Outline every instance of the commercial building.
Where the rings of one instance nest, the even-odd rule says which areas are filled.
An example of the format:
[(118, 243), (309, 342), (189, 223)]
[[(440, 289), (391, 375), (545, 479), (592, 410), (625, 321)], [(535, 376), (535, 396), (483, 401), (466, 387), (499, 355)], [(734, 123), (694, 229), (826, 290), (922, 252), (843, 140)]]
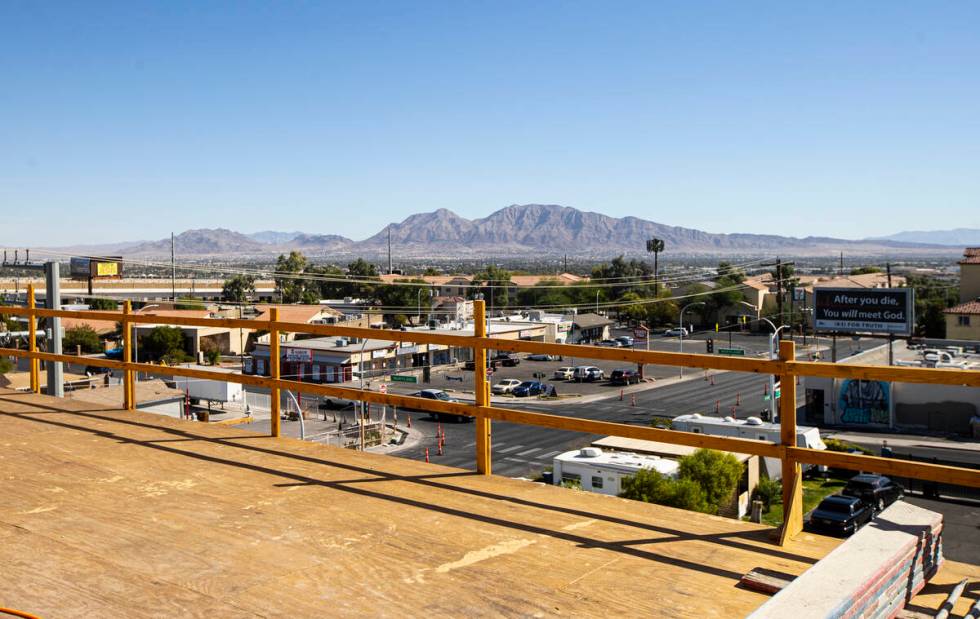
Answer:
[(610, 334), (610, 328), (615, 322), (607, 317), (593, 313), (577, 314), (572, 320), (572, 327), (567, 338), (567, 343), (578, 344), (587, 344), (597, 342), (609, 338)]

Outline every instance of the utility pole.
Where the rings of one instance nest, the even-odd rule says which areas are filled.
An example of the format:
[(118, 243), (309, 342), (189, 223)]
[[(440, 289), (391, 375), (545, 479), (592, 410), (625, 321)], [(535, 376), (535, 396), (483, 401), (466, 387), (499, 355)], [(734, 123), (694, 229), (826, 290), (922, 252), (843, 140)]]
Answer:
[(776, 262), (777, 297), (778, 313), (778, 318), (779, 326), (783, 326), (783, 304), (782, 267), (780, 258), (777, 257)]
[(388, 260), (388, 273), (389, 275), (393, 273), (392, 251), (391, 246), (391, 227), (389, 224), (387, 232), (387, 238)]
[(844, 262), (843, 251), (840, 252), (839, 272), (839, 276), (843, 277), (844, 271)]
[[(46, 282), (46, 296), (45, 303), (48, 309), (61, 309), (59, 262), (55, 261), (45, 263), (44, 267)], [(64, 397), (63, 362), (47, 362), (47, 394), (57, 397)], [(61, 317), (53, 317), (48, 320), (51, 334), (48, 338), (48, 351), (53, 354), (62, 355)]]
[(176, 274), (175, 251), (175, 236), (172, 231), (171, 238), (171, 255), (172, 277), (172, 299), (175, 306), (176, 306)]
[[(888, 362), (889, 366), (894, 365), (894, 352), (893, 350), (894, 334), (889, 333), (888, 338)], [(886, 263), (887, 284), (888, 288), (892, 288), (892, 281), (890, 263)]]

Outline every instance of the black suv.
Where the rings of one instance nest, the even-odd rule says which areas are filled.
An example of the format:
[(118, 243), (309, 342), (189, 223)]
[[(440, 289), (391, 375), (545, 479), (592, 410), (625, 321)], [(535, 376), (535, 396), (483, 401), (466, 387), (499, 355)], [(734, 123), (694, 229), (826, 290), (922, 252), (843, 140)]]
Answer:
[(505, 367), (512, 367), (517, 366), (520, 362), (520, 358), (512, 354), (500, 353), (491, 359), (492, 362)]
[(636, 384), (640, 383), (640, 376), (637, 371), (629, 369), (615, 369), (610, 375), (610, 380), (611, 384), (625, 385)]
[(859, 498), (874, 509), (876, 513), (882, 511), (887, 507), (904, 496), (904, 488), (887, 477), (873, 474), (859, 474), (848, 481), (845, 487), (841, 492), (842, 495)]

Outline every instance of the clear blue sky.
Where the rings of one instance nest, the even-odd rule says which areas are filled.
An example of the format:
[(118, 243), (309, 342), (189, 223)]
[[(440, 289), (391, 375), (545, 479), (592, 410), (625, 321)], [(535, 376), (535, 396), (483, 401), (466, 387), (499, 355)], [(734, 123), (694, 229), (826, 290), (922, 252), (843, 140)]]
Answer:
[(163, 238), (172, 230), (221, 226), (249, 232), (268, 228), (342, 234), (360, 239), (414, 212), (446, 208), (476, 218), (513, 203), (553, 203), (713, 231), (861, 237), (921, 228), (980, 227), (980, 2), (581, 3), (577, 2), (42, 2), (7, 0), (0, 10), (0, 244), (25, 246)]

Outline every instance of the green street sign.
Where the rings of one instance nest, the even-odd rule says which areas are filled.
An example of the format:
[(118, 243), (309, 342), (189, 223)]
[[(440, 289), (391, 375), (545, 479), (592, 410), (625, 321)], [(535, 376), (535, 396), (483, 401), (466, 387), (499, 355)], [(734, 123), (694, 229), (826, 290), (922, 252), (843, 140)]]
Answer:
[(390, 378), (392, 382), (417, 383), (417, 377), (412, 375), (392, 375)]
[[(781, 397), (781, 393), (778, 389), (775, 393), (775, 398), (778, 399)], [(767, 394), (765, 395), (764, 396), (764, 401), (769, 401), (771, 397)]]
[(718, 353), (722, 355), (739, 356), (745, 356), (745, 350), (741, 348), (719, 348)]

